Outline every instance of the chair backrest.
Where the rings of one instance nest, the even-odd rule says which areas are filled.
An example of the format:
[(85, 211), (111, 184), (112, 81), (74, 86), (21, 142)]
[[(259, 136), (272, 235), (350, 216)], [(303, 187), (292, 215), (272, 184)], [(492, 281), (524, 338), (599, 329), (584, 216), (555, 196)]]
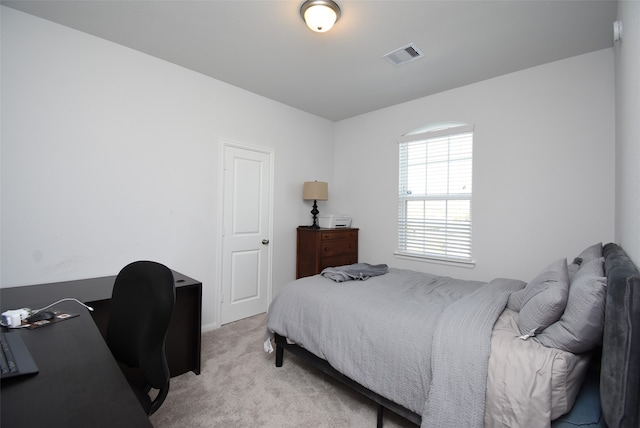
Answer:
[(125, 266), (116, 277), (112, 295), (110, 312), (106, 335), (107, 344), (116, 359), (127, 366), (140, 369), (147, 383), (154, 388), (160, 388), (169, 380), (169, 371), (165, 354), (165, 339), (175, 303), (175, 286), (172, 271), (162, 264), (150, 261), (138, 261)]

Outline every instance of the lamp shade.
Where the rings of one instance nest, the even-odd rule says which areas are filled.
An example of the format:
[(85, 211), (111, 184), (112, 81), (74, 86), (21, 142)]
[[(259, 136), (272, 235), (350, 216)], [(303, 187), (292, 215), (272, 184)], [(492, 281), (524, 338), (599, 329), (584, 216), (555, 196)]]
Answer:
[(304, 182), (303, 193), (303, 200), (319, 200), (324, 201), (328, 200), (328, 182), (323, 182), (314, 181), (310, 182)]
[(331, 29), (340, 16), (340, 8), (333, 0), (306, 0), (301, 7), (301, 14), (306, 24), (312, 31), (319, 32), (325, 32)]

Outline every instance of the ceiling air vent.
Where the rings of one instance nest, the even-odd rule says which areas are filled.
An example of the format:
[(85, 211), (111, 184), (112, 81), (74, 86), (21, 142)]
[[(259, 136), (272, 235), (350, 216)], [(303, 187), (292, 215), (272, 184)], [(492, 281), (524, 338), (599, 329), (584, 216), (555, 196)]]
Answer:
[(388, 60), (388, 61), (395, 65), (399, 65), (424, 57), (424, 53), (419, 49), (412, 43), (411, 43), (403, 47), (395, 50), (383, 56)]

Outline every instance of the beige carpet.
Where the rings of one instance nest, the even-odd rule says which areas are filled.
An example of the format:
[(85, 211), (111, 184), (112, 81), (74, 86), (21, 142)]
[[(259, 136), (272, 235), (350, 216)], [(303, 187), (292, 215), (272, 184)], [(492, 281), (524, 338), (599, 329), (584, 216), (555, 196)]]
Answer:
[[(172, 379), (169, 395), (161, 408), (150, 418), (155, 428), (216, 427), (303, 427), (307, 428), (324, 427), (376, 427), (377, 407), (373, 402), (352, 391), (285, 351), (284, 365), (280, 368), (275, 367), (275, 354), (264, 353), (262, 345), (266, 323), (266, 313), (226, 325), (216, 330), (204, 333), (202, 337), (202, 370), (199, 377), (190, 372)], [(386, 410), (384, 424), (385, 428), (416, 427), (409, 422)]]

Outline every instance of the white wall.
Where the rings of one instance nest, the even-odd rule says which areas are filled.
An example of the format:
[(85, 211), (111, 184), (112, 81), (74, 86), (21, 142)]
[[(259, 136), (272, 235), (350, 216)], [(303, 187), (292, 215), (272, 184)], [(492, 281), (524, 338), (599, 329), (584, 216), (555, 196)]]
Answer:
[[(560, 257), (574, 257), (589, 244), (614, 241), (614, 73), (612, 49), (607, 49), (484, 81), (342, 121), (336, 124), (335, 163), (335, 187), (342, 189), (338, 200), (333, 201), (339, 212), (353, 215), (353, 225), (360, 228), (360, 260), (458, 277), (486, 280), (501, 276), (529, 280), (547, 264)], [(477, 265), (472, 269), (398, 259), (393, 255), (397, 241), (397, 137), (422, 125), (449, 120), (474, 123), (473, 256)]]
[[(618, 179), (626, 189), (618, 198), (618, 230), (614, 238), (614, 50), (608, 49), (507, 75), (339, 122), (335, 124), (152, 57), (2, 6), (2, 113), (0, 230), (1, 236), (0, 286), (5, 287), (114, 274), (127, 262), (142, 258), (155, 259), (204, 282), (204, 325), (212, 325), (216, 319), (218, 212), (218, 154), (221, 139), (275, 149), (274, 233), (272, 238), (274, 294), (295, 275), (295, 226), (308, 223), (310, 206), (301, 200), (302, 181), (317, 179), (330, 181), (330, 201), (320, 203), (320, 211), (351, 214), (360, 229), (360, 260), (468, 278), (485, 279), (502, 276), (530, 279), (542, 265), (560, 257), (570, 257), (592, 242), (619, 240), (629, 251), (640, 244), (626, 236), (638, 236), (637, 167), (618, 168)], [(397, 136), (424, 124), (444, 120), (464, 121), (475, 124), (474, 199), (474, 256), (477, 267), (470, 269), (396, 259)], [(615, 51), (627, 76), (617, 89), (637, 94), (637, 51), (623, 50), (638, 45), (637, 28), (626, 22), (624, 44)], [(638, 125), (627, 119), (618, 121), (618, 144), (637, 161)], [(631, 2), (620, 9), (626, 20), (638, 22), (638, 3)], [(628, 96), (616, 106), (638, 116), (637, 96)]]
[(640, 1), (620, 1), (618, 8), (618, 18), (623, 24), (623, 33), (621, 41), (615, 44), (616, 84), (616, 227), (616, 239), (627, 252), (637, 266), (640, 266), (640, 106)]
[(274, 294), (295, 276), (295, 226), (308, 223), (310, 206), (302, 201), (302, 182), (315, 179), (332, 181), (333, 123), (116, 44), (2, 6), (2, 35), (1, 256), (0, 285), (4, 287), (113, 275), (128, 262), (139, 259), (154, 259), (204, 283), (203, 324), (212, 326), (216, 319), (217, 260), (219, 187), (218, 154), (221, 139), (274, 149), (275, 157), (274, 233), (272, 237)]

